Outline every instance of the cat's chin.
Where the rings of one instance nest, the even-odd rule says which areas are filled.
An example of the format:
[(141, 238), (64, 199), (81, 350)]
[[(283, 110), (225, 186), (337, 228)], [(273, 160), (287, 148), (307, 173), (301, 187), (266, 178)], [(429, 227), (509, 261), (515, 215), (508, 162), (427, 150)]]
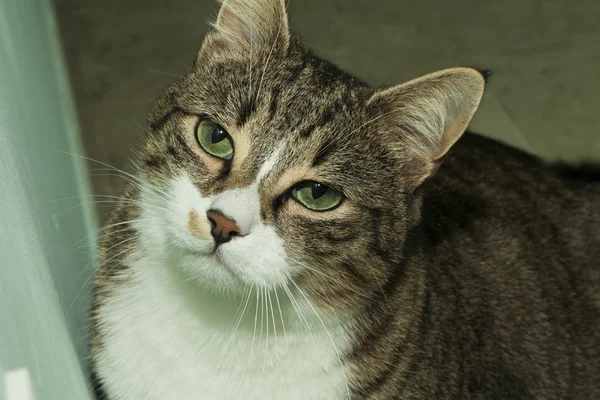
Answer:
[(175, 268), (183, 271), (185, 275), (182, 279), (192, 280), (211, 290), (220, 291), (234, 291), (243, 290), (247, 285), (243, 277), (238, 274), (235, 268), (223, 262), (222, 257), (219, 251), (209, 250), (192, 250), (185, 248), (181, 248), (179, 252), (179, 256), (175, 258)]
[(197, 249), (192, 250), (184, 247), (177, 247), (170, 252), (169, 263), (174, 270), (176, 276), (183, 281), (190, 282), (194, 282), (203, 288), (216, 293), (232, 293), (230, 294), (242, 293), (250, 287), (275, 287), (275, 285), (270, 285), (267, 280), (263, 279), (259, 276), (254, 276), (254, 279), (248, 279), (248, 273), (240, 272), (241, 264), (231, 264), (231, 256), (228, 261), (224, 251), (220, 249), (201, 250)]
[(183, 271), (186, 279), (195, 281), (211, 289), (222, 291), (243, 291), (250, 287), (274, 288), (282, 286), (288, 283), (288, 278), (293, 272), (281, 245), (270, 229), (259, 228), (248, 237), (233, 240), (215, 248), (213, 240), (181, 240), (178, 236), (170, 235), (164, 248), (163, 254), (168, 254), (168, 264), (174, 267), (174, 271)]

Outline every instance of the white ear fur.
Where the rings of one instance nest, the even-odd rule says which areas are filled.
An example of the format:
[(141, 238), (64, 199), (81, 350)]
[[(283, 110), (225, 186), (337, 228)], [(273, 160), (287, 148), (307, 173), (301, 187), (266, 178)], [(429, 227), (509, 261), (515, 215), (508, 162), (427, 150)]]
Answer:
[(483, 95), (485, 84), (485, 77), (478, 71), (471, 68), (453, 68), (432, 73), (400, 85), (376, 93), (369, 101), (368, 105), (379, 110), (381, 117), (391, 130), (397, 131), (401, 141), (401, 151), (408, 156), (412, 171), (417, 173), (415, 184), (418, 185), (434, 173), (445, 154), (463, 134), (476, 111)]
[(228, 50), (246, 53), (252, 51), (252, 46), (273, 46), (277, 43), (286, 49), (289, 44), (289, 31), (285, 0), (223, 0), (216, 22), (212, 25), (220, 38), (224, 38), (228, 43)]

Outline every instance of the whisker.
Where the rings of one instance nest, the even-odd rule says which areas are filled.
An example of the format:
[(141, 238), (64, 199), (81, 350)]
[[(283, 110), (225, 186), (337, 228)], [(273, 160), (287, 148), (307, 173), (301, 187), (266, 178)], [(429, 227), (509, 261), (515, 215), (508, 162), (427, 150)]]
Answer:
[(251, 29), (249, 35), (250, 46), (250, 50), (249, 71), (249, 86), (248, 101), (251, 102), (252, 98), (252, 66), (253, 46), (252, 33)]
[[(246, 295), (249, 288), (245, 287), (243, 292), (242, 295), (242, 302), (240, 303), (232, 321), (233, 325), (238, 318), (243, 307), (244, 303), (244, 298), (246, 298)], [(237, 292), (236, 294), (228, 295), (228, 299), (232, 301), (236, 301), (237, 296)]]
[(289, 354), (289, 344), (285, 327), (285, 325), (282, 311), (277, 291), (276, 289), (274, 292), (275, 293), (276, 301), (279, 311), (280, 318), (281, 320), (284, 337), (286, 344), (286, 349)]
[(275, 351), (278, 359), (279, 355), (278, 344), (277, 331), (274, 313), (270, 290), (268, 293), (268, 300), (271, 312), (272, 321), (273, 325), (273, 329), (275, 341)]
[[(142, 111), (147, 110), (150, 105), (150, 104), (155, 103), (160, 94), (151, 97), (150, 98), (144, 105), (136, 114), (133, 109), (131, 113), (132, 119), (137, 126), (141, 125), (137, 122), (136, 118), (136, 115), (139, 115)], [(136, 149), (131, 152), (139, 158), (139, 153)], [(146, 130), (146, 132), (151, 132), (148, 130)], [(131, 150), (131, 145), (130, 148)]]
[(260, 297), (260, 302), (261, 300), (260, 307), (260, 321), (261, 321), (259, 338), (260, 340), (263, 336), (264, 315), (264, 307), (263, 303), (264, 299), (263, 295), (264, 293), (264, 287), (261, 287), (260, 290), (261, 290)]
[(320, 271), (305, 264), (295, 261), (297, 262), (294, 263), (303, 268), (305, 268), (320, 275), (325, 277), (338, 284), (350, 290), (354, 293), (367, 299), (373, 300), (372, 296), (368, 295), (369, 294), (362, 293), (353, 288), (341, 281), (329, 275), (322, 271)]
[(55, 214), (57, 216), (62, 216), (62, 214), (66, 213), (75, 209), (82, 207), (86, 204), (93, 205), (97, 205), (108, 204), (113, 205), (117, 203), (116, 201), (108, 200), (106, 201), (96, 201), (85, 203), (80, 203), (76, 205), (67, 208)]
[[(90, 275), (83, 284), (78, 292), (75, 297), (70, 307), (71, 310), (84, 287), (86, 286), (92, 277), (96, 276), (96, 274), (90, 274)], [(131, 250), (127, 248), (122, 251), (116, 254), (101, 264), (97, 269), (99, 272), (101, 267), (102, 267), (115, 258)], [(138, 238), (138, 235), (130, 238), (126, 239), (110, 248), (113, 248), (124, 243)], [(84, 269), (88, 268), (95, 260), (91, 261)], [(88, 293), (89, 294), (92, 289), (91, 287), (86, 293), (86, 297)]]
[[(132, 220), (124, 221), (119, 223), (108, 225), (96, 230), (94, 233), (94, 239), (85, 237), (73, 243), (72, 246), (76, 246), (70, 251), (74, 251), (88, 244), (93, 240), (97, 240), (98, 241), (106, 235), (111, 234), (111, 232), (106, 233), (100, 236), (96, 236), (103, 231), (110, 228), (118, 226), (127, 224), (132, 222), (143, 221), (140, 219), (134, 219)], [(120, 231), (118, 229), (115, 233)], [(133, 229), (133, 227), (130, 228)]]
[(145, 71), (148, 72), (160, 74), (177, 78), (185, 78), (183, 77), (185, 76), (181, 75), (170, 73), (164, 71), (148, 69)]
[(254, 284), (248, 289), (248, 293), (247, 296), (243, 296), (246, 298), (245, 304), (244, 302), (241, 314), (239, 318), (238, 319), (232, 334), (230, 338), (225, 347), (227, 349), (229, 346), (234, 336), (237, 331), (244, 316), (252, 294)]
[(162, 260), (165, 261), (166, 261), (167, 257), (172, 253), (172, 251), (176, 249), (177, 247), (175, 243), (170, 243), (170, 246), (166, 253), (162, 256)]
[[(333, 348), (337, 356), (339, 361), (340, 367), (345, 375), (345, 369), (343, 364), (341, 355), (330, 332), (327, 328), (324, 322), (321, 317), (308, 298), (305, 294), (290, 276), (290, 281), (304, 298), (311, 309), (323, 327), (329, 338), (331, 342)], [(351, 397), (349, 385), (346, 378), (345, 380), (348, 398), (349, 400)]]
[(392, 308), (388, 300), (387, 296), (384, 291), (383, 287), (380, 282), (376, 275), (373, 275), (374, 279), (375, 279), (378, 286), (386, 304), (388, 308), (391, 312)]
[(59, 199), (51, 200), (47, 201), (47, 203), (52, 203), (70, 200), (91, 198), (112, 199), (119, 201), (124, 201), (142, 203), (142, 201), (140, 200), (125, 197), (108, 195), (96, 194), (86, 195), (76, 196)]
[[(239, 318), (237, 318), (237, 322), (229, 339), (227, 343), (224, 348), (225, 354), (224, 354), (217, 370), (220, 370), (223, 364), (227, 358), (227, 352), (232, 341), (245, 315), (246, 311), (248, 305), (254, 289), (254, 284), (248, 288), (244, 290), (244, 294), (242, 300), (238, 309)], [(231, 374), (229, 378), (234, 377)], [(243, 310), (239, 313), (240, 308)], [(247, 295), (245, 294), (247, 290)], [(243, 300), (245, 297), (245, 301)]]
[[(142, 184), (124, 175), (115, 172), (115, 171), (107, 169), (88, 169), (90, 176), (114, 177), (122, 178), (123, 179), (134, 186), (141, 190), (143, 188)], [(97, 173), (99, 172), (106, 172), (104, 173)]]
[[(360, 126), (349, 133), (345, 133), (347, 132), (347, 130), (343, 130), (337, 131), (337, 136), (347, 136), (351, 135), (359, 130), (364, 128), (370, 124), (384, 117), (394, 113), (398, 112), (397, 110), (394, 110), (390, 111), (373, 118)], [(324, 147), (322, 151), (324, 151), (328, 149), (335, 142), (334, 140), (330, 140), (328, 144)]]
[(249, 358), (251, 357), (253, 351), (253, 347), (255, 339), (256, 334), (256, 330), (258, 315), (258, 307), (260, 296), (259, 288), (257, 286), (256, 291), (256, 304), (255, 317), (253, 335), (253, 339), (252, 341), (251, 350)]
[[(139, 178), (136, 180), (132, 179), (128, 176), (117, 173), (120, 171), (116, 171), (108, 169), (91, 169), (87, 171), (95, 172), (89, 174), (92, 176), (117, 177), (121, 178), (138, 188), (140, 190), (145, 189), (144, 185), (152, 190), (153, 190), (166, 197), (170, 196), (156, 186), (149, 183), (141, 178)], [(102, 172), (104, 171), (108, 173), (94, 173), (97, 172)]]
[[(114, 170), (124, 174), (129, 177), (136, 181), (137, 181), (141, 180), (139, 178), (120, 169), (106, 163), (85, 156), (59, 150), (56, 151), (75, 157), (78, 157), (89, 161), (94, 162)], [(140, 183), (144, 183), (168, 197), (168, 194), (162, 191), (158, 188), (146, 182), (141, 181), (143, 182)]]
[(292, 306), (300, 318), (303, 323), (313, 342), (313, 345), (316, 345), (315, 339), (312, 330), (309, 325), (301, 309), (286, 283), (283, 287), (291, 302)]
[[(151, 131), (143, 126), (138, 122), (132, 112), (132, 119), (137, 128), (147, 135), (151, 135)], [(138, 133), (140, 133), (139, 130)]]
[(283, 22), (282, 21), (279, 25), (278, 30), (276, 36), (273, 41), (273, 43), (269, 52), (267, 59), (263, 68), (262, 75), (260, 81), (255, 99), (258, 102), (264, 79), (266, 71), (268, 67), (271, 57), (276, 45), (283, 26)]
[(132, 220), (123, 221), (116, 223), (108, 225), (106, 225), (99, 229), (98, 230), (96, 233), (98, 233), (103, 230), (118, 226), (131, 223), (133, 222), (144, 221), (144, 219), (130, 219)]
[[(143, 205), (144, 207), (148, 207), (153, 208), (158, 211), (164, 212), (168, 210), (164, 207), (159, 206), (151, 204), (143, 203), (136, 200), (127, 200), (129, 201), (109, 199), (111, 200), (107, 200), (91, 201), (86, 204), (94, 205), (107, 204), (113, 205), (118, 204), (127, 204), (139, 206)], [(82, 207), (85, 203), (81, 203), (74, 206), (68, 208), (62, 211), (57, 213), (56, 215), (61, 215), (67, 212), (77, 208)]]
[[(102, 242), (103, 239), (107, 237), (118, 233), (137, 229), (134, 227), (129, 227), (125, 228), (113, 231), (107, 232), (97, 238), (97, 242)], [(74, 248), (70, 251), (75, 251), (83, 247), (91, 242), (91, 239), (89, 239), (88, 242)]]
[[(259, 291), (259, 287), (256, 287), (256, 303), (254, 323), (253, 334), (250, 351), (244, 372), (240, 381), (243, 382), (245, 377), (248, 372), (249, 366), (252, 358), (256, 336), (258, 316), (258, 309), (260, 293)], [(239, 385), (234, 394), (233, 398), (237, 398), (237, 394), (242, 385)]]
[(267, 359), (269, 352), (269, 320), (268, 305), (267, 300), (268, 288), (265, 287), (263, 290), (264, 290), (264, 305), (265, 311), (266, 331), (265, 352), (263, 363), (263, 376), (266, 367)]

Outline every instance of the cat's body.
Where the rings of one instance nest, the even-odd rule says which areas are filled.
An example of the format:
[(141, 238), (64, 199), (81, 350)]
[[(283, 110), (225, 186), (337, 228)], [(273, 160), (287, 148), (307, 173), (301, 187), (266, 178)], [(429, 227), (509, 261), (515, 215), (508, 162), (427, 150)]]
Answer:
[[(423, 224), (415, 230), (413, 241), (407, 242), (405, 253), (408, 257), (401, 271), (414, 269), (420, 271), (420, 283), (426, 286), (416, 302), (422, 307), (413, 321), (409, 341), (394, 333), (385, 317), (385, 306), (375, 312), (376, 317), (365, 324), (365, 331), (374, 331), (360, 351), (366, 358), (385, 338), (396, 345), (381, 345), (382, 351), (376, 356), (381, 363), (389, 362), (399, 367), (378, 373), (365, 380), (363, 389), (375, 399), (592, 399), (600, 397), (600, 230), (600, 215), (597, 208), (600, 203), (600, 174), (595, 183), (566, 179), (542, 161), (492, 140), (466, 133), (450, 152), (442, 167), (424, 188)], [(388, 291), (387, 299), (397, 311), (402, 305), (392, 300)], [(403, 285), (403, 277), (399, 275), (397, 285)]]
[[(396, 281), (390, 282), (370, 316), (354, 324), (356, 334), (332, 330), (338, 350), (347, 354), (359, 370), (360, 393), (376, 399), (395, 398), (499, 398), (597, 398), (600, 394), (599, 266), (600, 218), (595, 208), (600, 202), (600, 183), (583, 184), (574, 179), (565, 179), (539, 160), (485, 138), (467, 134), (459, 141), (436, 176), (424, 187), (423, 224), (416, 228), (415, 241), (426, 244), (422, 252), (411, 250)], [(144, 393), (157, 393), (152, 398), (192, 398), (229, 399), (235, 394), (247, 399), (326, 399), (345, 398), (345, 376), (350, 370), (342, 371), (326, 330), (305, 310), (317, 338), (308, 335), (301, 320), (286, 340), (280, 327), (277, 342), (280, 358), (264, 350), (266, 344), (272, 353), (276, 347), (271, 316), (268, 308), (271, 335), (267, 342), (263, 305), (259, 303), (256, 338), (252, 317), (234, 339), (231, 335), (241, 306), (253, 312), (257, 304), (246, 303), (247, 298), (229, 299), (199, 291), (197, 301), (185, 304), (188, 297), (178, 296), (193, 287), (173, 279), (174, 271), (165, 267), (176, 254), (163, 263), (142, 254), (135, 263), (146, 263), (147, 272), (109, 301), (119, 310), (104, 312), (115, 316), (114, 366), (104, 363), (108, 353), (98, 358), (97, 368), (118, 369), (119, 364), (130, 366), (132, 379), (123, 380), (123, 398), (143, 398)], [(407, 307), (396, 303), (399, 287), (416, 268), (411, 308), (416, 310), (410, 324), (409, 343), (402, 329), (395, 329), (395, 313)], [(216, 301), (230, 313), (216, 317), (211, 310)], [(130, 219), (117, 211), (113, 223)], [(204, 320), (218, 318), (217, 331)], [(559, 246), (547, 246), (540, 252), (541, 243), (563, 243)], [(127, 239), (114, 237), (105, 247)], [(118, 247), (108, 254), (119, 255)], [(494, 174), (494, 181), (484, 178)]]
[(561, 171), (517, 150), (473, 134), (462, 135), (483, 94), (484, 76), (467, 67), (441, 71), (390, 89), (373, 89), (316, 57), (288, 33), (282, 0), (229, 0), (222, 9), (214, 32), (208, 37), (192, 70), (162, 95), (149, 116), (150, 131), (137, 175), (112, 216), (102, 247), (93, 312), (92, 355), (98, 382), (110, 400), (218, 399), (591, 399), (600, 397), (600, 215), (600, 177), (579, 178), (575, 170)]

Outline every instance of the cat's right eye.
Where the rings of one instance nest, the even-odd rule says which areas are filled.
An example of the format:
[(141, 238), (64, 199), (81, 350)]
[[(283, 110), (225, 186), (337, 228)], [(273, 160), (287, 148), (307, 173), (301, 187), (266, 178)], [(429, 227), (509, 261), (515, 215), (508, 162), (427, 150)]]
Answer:
[(197, 140), (201, 147), (208, 153), (216, 157), (226, 160), (230, 160), (233, 156), (233, 152), (234, 152), (232, 139), (225, 129), (220, 125), (208, 119), (202, 119), (198, 124), (196, 131)]

